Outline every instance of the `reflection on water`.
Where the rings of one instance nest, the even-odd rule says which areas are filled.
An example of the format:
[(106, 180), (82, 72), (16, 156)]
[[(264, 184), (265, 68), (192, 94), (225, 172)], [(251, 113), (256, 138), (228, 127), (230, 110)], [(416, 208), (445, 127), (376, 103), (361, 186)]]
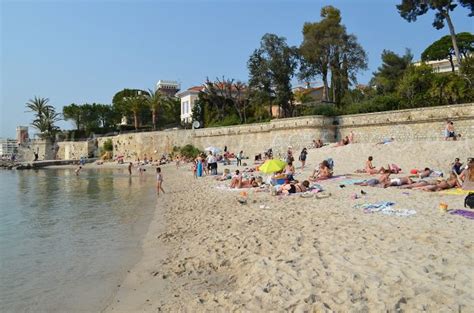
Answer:
[(122, 278), (124, 273), (138, 259), (140, 251), (139, 242), (153, 213), (154, 203), (153, 183), (151, 178), (143, 177), (130, 177), (124, 170), (85, 170), (78, 176), (72, 170), (0, 171), (0, 178), (0, 281), (0, 312), (7, 312), (57, 312), (98, 311), (104, 304)]

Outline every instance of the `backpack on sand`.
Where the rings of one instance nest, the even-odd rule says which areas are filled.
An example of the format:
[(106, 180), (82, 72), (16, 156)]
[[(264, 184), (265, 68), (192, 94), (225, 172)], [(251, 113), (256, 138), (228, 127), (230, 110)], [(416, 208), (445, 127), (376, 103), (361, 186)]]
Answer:
[(464, 203), (464, 207), (468, 207), (472, 209), (474, 209), (474, 193), (469, 193), (466, 197)]

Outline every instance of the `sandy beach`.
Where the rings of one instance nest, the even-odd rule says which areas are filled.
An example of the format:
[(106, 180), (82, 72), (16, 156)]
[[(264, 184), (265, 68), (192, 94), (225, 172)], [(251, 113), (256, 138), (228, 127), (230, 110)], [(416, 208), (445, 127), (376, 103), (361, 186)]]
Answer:
[[(358, 187), (345, 182), (365, 177), (347, 175), (364, 166), (367, 156), (372, 155), (377, 167), (391, 163), (399, 164), (405, 175), (413, 168), (429, 167), (447, 172), (450, 164), (457, 156), (464, 162), (474, 150), (474, 140), (464, 140), (457, 142), (396, 142), (386, 145), (358, 144), (309, 150), (307, 169), (302, 172), (297, 161), (297, 179), (305, 180), (316, 165), (328, 156), (335, 160), (335, 174), (345, 176), (320, 183), (328, 197), (272, 196), (267, 192), (248, 191), (248, 204), (240, 204), (237, 200), (240, 192), (217, 188), (224, 184), (209, 177), (194, 179), (189, 164), (178, 169), (173, 165), (162, 166), (167, 194), (157, 197), (155, 214), (143, 243), (143, 258), (131, 271), (104, 312), (261, 312), (265, 311), (320, 312), (471, 312), (474, 306), (473, 285), (474, 273), (473, 220), (439, 211), (439, 202), (446, 202), (450, 209), (463, 209), (464, 196), (391, 188)], [(409, 217), (366, 212), (356, 206), (380, 201), (394, 202), (393, 210), (417, 212)]]

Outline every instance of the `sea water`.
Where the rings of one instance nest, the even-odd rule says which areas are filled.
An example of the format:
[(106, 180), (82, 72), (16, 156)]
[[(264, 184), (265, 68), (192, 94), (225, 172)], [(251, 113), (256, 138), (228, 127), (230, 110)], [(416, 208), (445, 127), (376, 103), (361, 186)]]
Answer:
[(153, 177), (140, 176), (130, 177), (125, 169), (83, 170), (77, 177), (72, 169), (44, 169), (35, 171), (0, 171), (0, 312), (99, 312), (106, 306), (128, 271), (141, 257), (141, 242), (153, 214), (156, 202)]

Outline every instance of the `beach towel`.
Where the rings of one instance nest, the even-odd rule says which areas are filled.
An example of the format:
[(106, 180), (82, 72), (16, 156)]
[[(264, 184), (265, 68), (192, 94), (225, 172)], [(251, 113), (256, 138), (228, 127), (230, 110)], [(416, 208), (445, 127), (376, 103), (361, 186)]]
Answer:
[(460, 188), (454, 188), (456, 189), (451, 189), (438, 192), (441, 194), (448, 195), (467, 195), (474, 192), (474, 190), (464, 190)]
[(365, 181), (364, 179), (347, 179), (342, 181), (341, 180), (340, 184), (347, 185), (353, 185), (357, 183), (361, 183)]
[(358, 204), (353, 207), (359, 209), (363, 209), (365, 213), (380, 213), (380, 214), (396, 216), (401, 217), (407, 217), (416, 214), (416, 210), (402, 209), (393, 209), (392, 207), (396, 203), (385, 201), (374, 203)]
[(474, 219), (474, 211), (463, 210), (461, 209), (456, 209), (458, 210), (450, 211), (449, 212), (449, 213), (455, 215), (459, 215), (469, 219)]
[(334, 176), (330, 178), (324, 179), (316, 179), (312, 181), (316, 181), (320, 183), (332, 181), (336, 181), (341, 180), (347, 178), (347, 176), (343, 175), (336, 175), (338, 176)]

